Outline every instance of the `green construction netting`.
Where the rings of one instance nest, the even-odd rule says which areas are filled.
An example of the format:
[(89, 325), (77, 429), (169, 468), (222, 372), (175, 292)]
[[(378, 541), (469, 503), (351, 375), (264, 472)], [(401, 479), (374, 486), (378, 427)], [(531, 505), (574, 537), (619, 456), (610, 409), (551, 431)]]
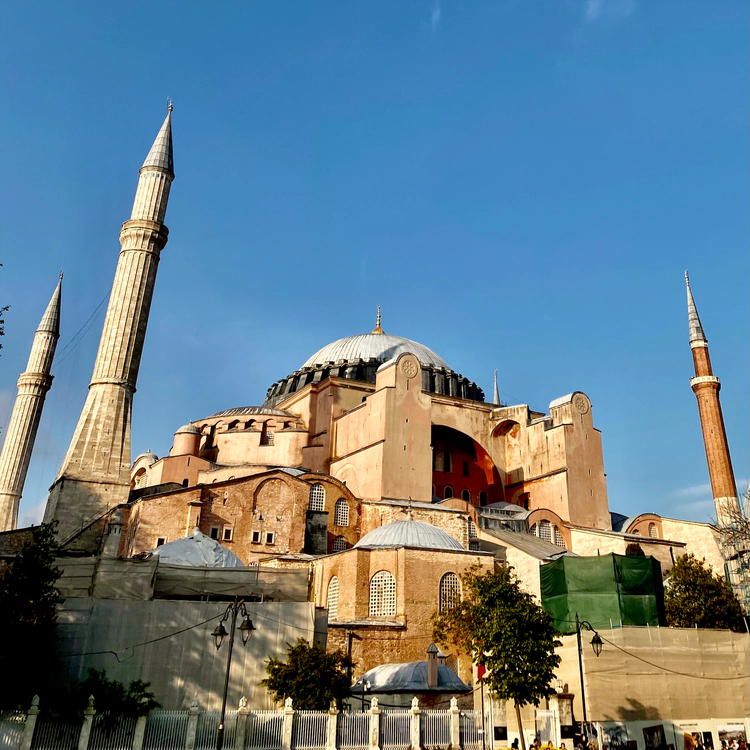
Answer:
[(610, 628), (622, 625), (639, 626), (666, 625), (661, 568), (660, 563), (653, 557), (623, 556), (612, 553), (595, 557), (576, 557), (565, 555), (541, 567), (541, 596), (543, 608), (553, 615), (557, 629), (564, 634), (575, 632), (575, 614), (596, 628)]

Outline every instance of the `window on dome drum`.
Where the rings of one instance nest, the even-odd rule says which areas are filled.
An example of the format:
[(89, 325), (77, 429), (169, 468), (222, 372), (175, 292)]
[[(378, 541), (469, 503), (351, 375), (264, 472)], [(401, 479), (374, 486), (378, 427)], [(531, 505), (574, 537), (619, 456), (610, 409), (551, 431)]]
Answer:
[(553, 525), (554, 541), (555, 544), (560, 547), (565, 548), (565, 544), (564, 539), (561, 533), (556, 525), (554, 527)]
[(479, 494), (479, 500), (480, 506), (486, 506), (487, 504), (487, 499), (488, 497), (486, 492), (482, 490)]
[(260, 440), (260, 445), (269, 446), (274, 445), (274, 433), (268, 429), (268, 424), (263, 422)]
[(471, 494), (469, 490), (468, 489), (464, 489), (461, 494), (462, 500), (470, 502), (471, 500)]
[(345, 537), (341, 535), (335, 537), (332, 546), (332, 552), (338, 552), (346, 550), (348, 546)]
[(552, 531), (550, 522), (546, 520), (539, 521), (539, 538), (544, 539), (545, 541), (552, 542)]
[(374, 617), (392, 617), (396, 615), (396, 584), (395, 579), (391, 573), (387, 571), (379, 571), (371, 578), (370, 585), (369, 616)]
[(442, 577), (440, 582), (439, 599), (439, 609), (442, 611), (455, 608), (460, 603), (461, 597), (460, 581), (457, 575), (453, 572), (449, 572)]
[(452, 487), (450, 486), (446, 486), (444, 490), (444, 499), (448, 499), (454, 497), (454, 492)]
[(325, 494), (325, 490), (322, 484), (313, 484), (310, 489), (309, 496), (309, 510), (314, 511), (324, 511)]
[(538, 528), (536, 523), (534, 524), (533, 524), (529, 530), (529, 533), (533, 535), (537, 536)]
[(337, 577), (333, 576), (330, 581), (328, 586), (327, 597), (328, 619), (331, 620), (336, 620), (338, 616), (339, 586), (339, 581)]
[(336, 501), (334, 511), (334, 525), (337, 526), (344, 527), (348, 526), (349, 520), (349, 510), (347, 501), (343, 498), (341, 498)]

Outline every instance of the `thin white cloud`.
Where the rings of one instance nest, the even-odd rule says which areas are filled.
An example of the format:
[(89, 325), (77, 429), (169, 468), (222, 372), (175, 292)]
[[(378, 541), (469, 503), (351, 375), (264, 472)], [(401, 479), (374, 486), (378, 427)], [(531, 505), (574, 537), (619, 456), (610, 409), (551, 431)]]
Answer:
[(442, 11), (440, 2), (436, 2), (432, 7), (430, 24), (433, 32), (436, 32), (440, 27)]
[(620, 20), (630, 15), (635, 11), (637, 4), (637, 0), (586, 0), (585, 11), (585, 17), (588, 22), (593, 22), (606, 19), (612, 21)]
[(705, 483), (675, 490), (672, 494), (676, 497), (699, 497), (711, 493), (711, 484)]

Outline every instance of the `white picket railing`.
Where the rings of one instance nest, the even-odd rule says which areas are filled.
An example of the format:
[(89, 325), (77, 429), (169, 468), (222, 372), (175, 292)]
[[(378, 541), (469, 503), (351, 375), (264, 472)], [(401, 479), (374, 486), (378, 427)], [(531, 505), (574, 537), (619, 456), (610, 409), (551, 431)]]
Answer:
[[(333, 705), (329, 711), (295, 711), (288, 699), (283, 709), (275, 711), (251, 711), (243, 700), (238, 710), (227, 712), (225, 717), (224, 748), (232, 750), (482, 750), (481, 712), (459, 710), (453, 698), (449, 710), (421, 710), (415, 698), (408, 710), (381, 710), (374, 696), (367, 712), (340, 713)], [(27, 714), (17, 712), (0, 714), (0, 750), (212, 750), (216, 743), (220, 715), (218, 711), (201, 711), (196, 703), (187, 711), (153, 711), (146, 717), (121, 717), (114, 719), (105, 714), (97, 714), (92, 699), (81, 720), (61, 720), (41, 715), (36, 698)]]

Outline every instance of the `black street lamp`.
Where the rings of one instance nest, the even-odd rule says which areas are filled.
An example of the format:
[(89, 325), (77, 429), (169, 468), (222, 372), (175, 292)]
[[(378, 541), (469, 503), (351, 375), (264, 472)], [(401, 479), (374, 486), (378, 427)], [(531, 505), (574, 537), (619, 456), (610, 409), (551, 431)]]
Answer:
[[(229, 636), (229, 646), (220, 719), (217, 736), (217, 750), (223, 750), (224, 727), (227, 697), (235, 633), (238, 614), (243, 618), (239, 629), (243, 645), (245, 645), (252, 634), (256, 629), (246, 610), (244, 600), (239, 601), (236, 596), (234, 602), (228, 606), (221, 620), (211, 634), (218, 652), (228, 634)], [(224, 624), (231, 617), (231, 622), (229, 632), (225, 628)]]
[(592, 649), (598, 658), (603, 648), (603, 642), (598, 633), (588, 621), (580, 621), (577, 612), (575, 616), (577, 642), (582, 704), (583, 716), (583, 726), (582, 737), (584, 746), (587, 746), (587, 734), (588, 726), (584, 682), (583, 662), (582, 657), (583, 650), (582, 643), (582, 627), (594, 633), (591, 643)]

